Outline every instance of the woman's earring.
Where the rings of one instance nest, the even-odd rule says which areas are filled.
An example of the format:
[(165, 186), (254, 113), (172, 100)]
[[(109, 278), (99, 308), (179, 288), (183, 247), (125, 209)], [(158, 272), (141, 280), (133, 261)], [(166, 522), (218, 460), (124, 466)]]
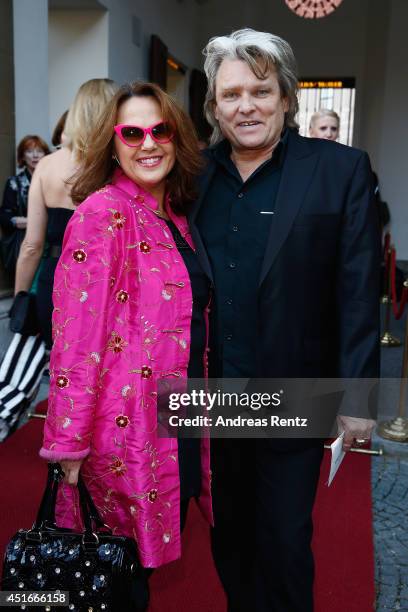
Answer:
[(116, 154), (115, 153), (112, 157), (112, 159), (116, 162), (118, 166), (120, 166), (120, 162)]

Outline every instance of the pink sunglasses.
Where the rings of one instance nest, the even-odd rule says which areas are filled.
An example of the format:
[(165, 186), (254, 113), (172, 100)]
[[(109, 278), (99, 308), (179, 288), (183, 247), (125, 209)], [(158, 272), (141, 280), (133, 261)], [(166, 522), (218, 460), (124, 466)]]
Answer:
[(146, 128), (133, 125), (121, 124), (114, 126), (114, 130), (122, 142), (129, 147), (136, 147), (141, 145), (145, 140), (148, 133), (154, 141), (160, 144), (165, 144), (171, 141), (174, 136), (174, 131), (168, 123), (162, 121)]

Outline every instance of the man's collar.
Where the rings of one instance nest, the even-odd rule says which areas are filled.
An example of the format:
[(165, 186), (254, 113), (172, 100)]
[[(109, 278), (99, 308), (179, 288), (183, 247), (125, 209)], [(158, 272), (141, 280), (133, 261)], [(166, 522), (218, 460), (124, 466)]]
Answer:
[[(208, 149), (208, 151), (215, 161), (221, 164), (226, 165), (231, 163), (231, 152), (232, 150), (230, 142), (226, 139), (224, 139)], [(279, 141), (274, 150), (270, 159), (265, 162), (266, 163), (271, 160), (276, 161), (279, 167), (282, 165), (289, 136), (289, 128), (284, 128)]]

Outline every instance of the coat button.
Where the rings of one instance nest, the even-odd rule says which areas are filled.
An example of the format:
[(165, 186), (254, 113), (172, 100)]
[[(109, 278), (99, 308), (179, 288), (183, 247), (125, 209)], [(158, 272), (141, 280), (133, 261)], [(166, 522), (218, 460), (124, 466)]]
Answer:
[(235, 269), (236, 267), (236, 263), (234, 262), (230, 262), (229, 264), (229, 268), (231, 269)]

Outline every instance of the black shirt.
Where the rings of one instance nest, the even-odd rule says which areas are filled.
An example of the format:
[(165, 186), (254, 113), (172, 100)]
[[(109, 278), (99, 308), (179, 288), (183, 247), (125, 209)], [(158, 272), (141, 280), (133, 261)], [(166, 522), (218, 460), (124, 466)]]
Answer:
[(274, 210), (286, 148), (287, 133), (285, 133), (273, 153), (272, 157), (257, 168), (244, 183), (231, 158), (231, 148), (226, 139), (208, 151), (216, 162), (217, 168), (197, 218), (197, 224), (213, 270), (215, 293), (211, 323), (210, 356), (210, 377), (249, 377), (255, 375), (255, 362), (257, 319), (257, 302), (258, 282)]
[[(204, 378), (204, 354), (206, 342), (206, 328), (204, 316), (204, 311), (209, 302), (210, 282), (202, 269), (195, 253), (181, 235), (174, 223), (168, 220), (167, 224), (172, 233), (176, 246), (182, 257), (189, 274), (193, 299), (193, 305), (190, 334), (190, 354), (187, 374), (188, 378)], [(180, 496), (181, 500), (200, 496), (201, 484), (201, 438), (179, 438), (178, 443), (179, 472), (180, 476)]]

